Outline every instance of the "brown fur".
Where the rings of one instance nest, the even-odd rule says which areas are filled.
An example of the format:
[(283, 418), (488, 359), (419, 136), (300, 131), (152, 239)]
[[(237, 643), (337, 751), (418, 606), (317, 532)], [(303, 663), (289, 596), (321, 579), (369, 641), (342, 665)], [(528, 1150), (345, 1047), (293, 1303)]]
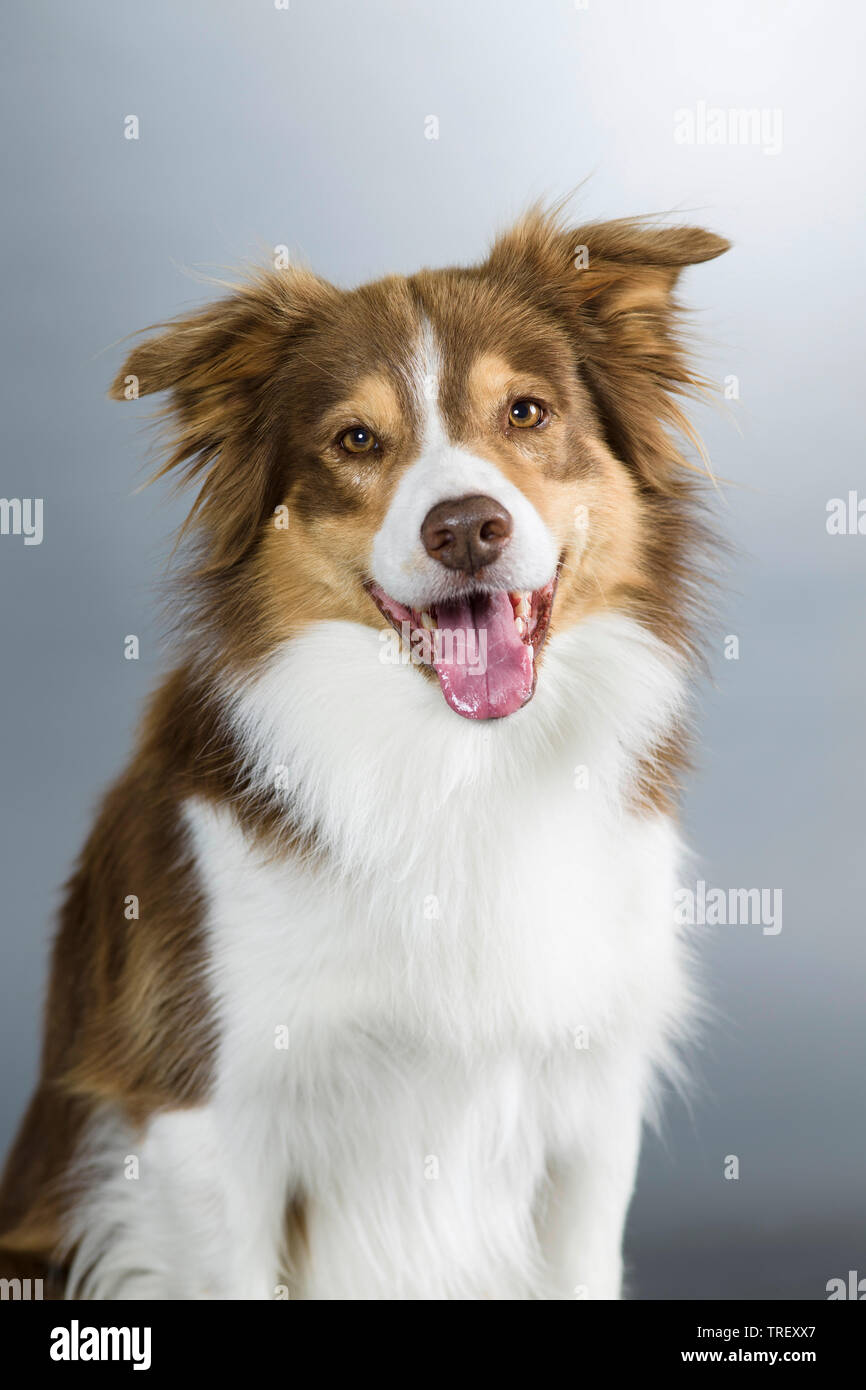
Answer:
[[(484, 264), (465, 270), (428, 271), (343, 292), (302, 271), (259, 273), (224, 299), (164, 326), (133, 349), (111, 388), (115, 399), (167, 391), (171, 436), (166, 471), (202, 485), (187, 525), (191, 559), (181, 584), (189, 654), (152, 701), (132, 764), (107, 797), (69, 886), (54, 950), (40, 1083), (9, 1159), (0, 1195), (0, 1274), (41, 1271), (59, 1289), (52, 1262), (61, 1235), (72, 1154), (88, 1118), (102, 1105), (119, 1106), (134, 1125), (161, 1107), (193, 1105), (207, 1093), (215, 1033), (202, 978), (201, 898), (179, 814), (190, 794), (233, 803), (247, 828), (284, 852), (317, 852), (285, 830), (279, 807), (251, 793), (249, 777), (222, 719), (207, 654), (217, 650), (221, 669), (241, 674), (311, 620), (346, 619), (379, 627), (383, 621), (364, 587), (366, 554), (402, 472), (418, 453), (420, 421), (410, 379), (421, 317), (431, 320), (442, 349), (441, 404), (449, 431), (498, 466), (530, 498), (560, 541), (564, 561), (552, 626), (567, 626), (604, 607), (629, 611), (684, 654), (693, 651), (697, 486), (669, 432), (689, 432), (676, 398), (699, 387), (683, 356), (672, 292), (682, 267), (721, 254), (727, 243), (705, 231), (623, 221), (572, 229), (537, 211), (497, 241)], [(670, 806), (685, 753), (678, 736), (643, 771), (639, 802)], [(550, 405), (550, 423), (536, 431), (508, 430), (508, 402), (523, 394)], [(362, 422), (382, 445), (374, 457), (346, 455), (336, 443), (339, 432)], [(130, 893), (140, 897), (140, 921), (125, 920), (123, 902)], [(575, 526), (575, 509), (585, 507), (593, 521), (585, 537)], [(573, 266), (580, 245), (589, 248), (589, 268)]]

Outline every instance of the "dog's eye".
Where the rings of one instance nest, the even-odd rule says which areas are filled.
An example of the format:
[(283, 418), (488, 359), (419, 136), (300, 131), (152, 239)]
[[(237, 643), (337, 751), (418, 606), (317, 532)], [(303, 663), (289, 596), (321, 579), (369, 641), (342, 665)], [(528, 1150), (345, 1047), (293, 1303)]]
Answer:
[(532, 428), (540, 425), (545, 418), (546, 413), (543, 407), (537, 401), (527, 398), (523, 398), (514, 402), (509, 410), (508, 419), (509, 424), (519, 429)]
[(368, 453), (377, 447), (377, 441), (372, 432), (365, 427), (359, 426), (346, 431), (341, 437), (339, 442), (341, 447), (349, 453), (358, 454)]

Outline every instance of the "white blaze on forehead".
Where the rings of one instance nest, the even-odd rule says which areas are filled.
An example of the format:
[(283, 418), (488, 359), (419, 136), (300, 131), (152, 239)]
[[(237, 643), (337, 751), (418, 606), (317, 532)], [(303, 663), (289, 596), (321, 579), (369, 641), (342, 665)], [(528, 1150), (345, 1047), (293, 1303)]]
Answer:
[(421, 539), (421, 526), (429, 511), (439, 503), (474, 495), (489, 496), (508, 510), (513, 520), (513, 533), (499, 561), (485, 572), (483, 587), (490, 590), (535, 590), (552, 580), (559, 555), (552, 534), (531, 502), (494, 464), (449, 441), (439, 406), (440, 359), (432, 328), (425, 321), (416, 358), (413, 385), (423, 419), (423, 433), (419, 458), (401, 478), (381, 527), (372, 543), (371, 576), (390, 597), (405, 605), (420, 609), (453, 596), (463, 581), (427, 554)]

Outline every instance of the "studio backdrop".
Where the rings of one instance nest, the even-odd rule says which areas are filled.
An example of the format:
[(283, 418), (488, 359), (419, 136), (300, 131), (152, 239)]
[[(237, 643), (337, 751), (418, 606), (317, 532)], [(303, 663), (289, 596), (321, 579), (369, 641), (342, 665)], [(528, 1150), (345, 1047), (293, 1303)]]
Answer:
[(698, 710), (697, 764), (683, 809), (683, 834), (694, 853), (679, 901), (712, 1008), (701, 1046), (691, 1054), (692, 1094), (667, 1099), (659, 1131), (646, 1142), (625, 1245), (633, 1298), (826, 1298), (828, 1281), (866, 1270), (863, 875), (865, 479), (863, 457), (863, 15), (847, 4), (609, 0), (234, 0), (93, 0), (69, 7), (33, 0), (2, 10), (3, 173), (2, 494), (7, 501), (0, 545), (3, 831), (0, 841), (0, 1142), (5, 1151), (35, 1079), (47, 953), (59, 897), (101, 791), (124, 764), (141, 706), (167, 660), (154, 588), (185, 507), (164, 484), (139, 490), (154, 462), (149, 401), (117, 406), (105, 396), (130, 332), (214, 297), (213, 282), (245, 263), (290, 255), (342, 286), (424, 265), (468, 264), (530, 203), (571, 193), (579, 220), (651, 213), (710, 227), (733, 241), (732, 253), (683, 277), (682, 298), (702, 306), (690, 321), (716, 401), (695, 412), (717, 482), (712, 508), (731, 548), (720, 577)]

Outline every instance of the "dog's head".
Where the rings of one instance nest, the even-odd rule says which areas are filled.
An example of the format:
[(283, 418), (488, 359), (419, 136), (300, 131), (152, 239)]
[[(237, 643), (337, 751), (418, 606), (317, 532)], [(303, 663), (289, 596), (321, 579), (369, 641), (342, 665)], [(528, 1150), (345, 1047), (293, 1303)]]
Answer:
[(348, 621), (382, 629), (384, 617), (410, 646), (421, 678), (436, 680), (454, 712), (476, 720), (510, 715), (532, 698), (548, 634), (570, 627), (600, 608), (629, 611), (672, 642), (683, 636), (690, 483), (669, 430), (686, 427), (674, 398), (696, 385), (679, 346), (672, 292), (682, 267), (718, 256), (728, 244), (706, 231), (622, 221), (568, 230), (554, 218), (535, 212), (499, 240), (481, 266), (389, 278), (346, 293), (297, 268), (261, 273), (224, 300), (163, 327), (133, 350), (111, 389), (117, 399), (168, 390), (175, 435), (168, 463), (203, 481), (193, 514), (201, 579), (212, 623), (243, 657), (260, 655), (313, 622)]

